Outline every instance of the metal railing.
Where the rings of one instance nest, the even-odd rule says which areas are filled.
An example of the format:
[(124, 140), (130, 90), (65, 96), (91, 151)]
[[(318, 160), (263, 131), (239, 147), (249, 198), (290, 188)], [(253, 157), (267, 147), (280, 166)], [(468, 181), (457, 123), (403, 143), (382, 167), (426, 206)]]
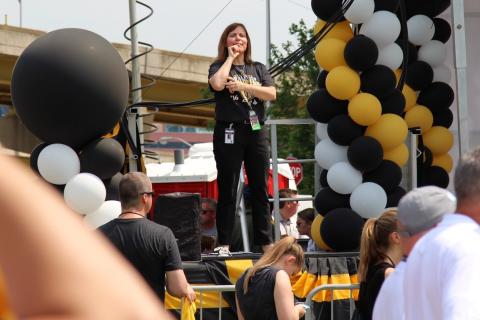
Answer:
[(199, 293), (199, 308), (200, 316), (200, 320), (203, 320), (203, 293), (206, 292), (218, 292), (219, 300), (218, 306), (219, 318), (217, 319), (221, 320), (222, 318), (222, 299), (223, 301), (222, 293), (225, 292), (234, 292), (235, 290), (235, 285), (192, 285), (193, 290), (197, 293)]
[(334, 318), (334, 306), (333, 291), (338, 290), (350, 290), (350, 295), (349, 299), (350, 303), (350, 318), (353, 313), (354, 307), (353, 290), (359, 289), (359, 284), (327, 284), (316, 287), (310, 291), (306, 298), (305, 304), (309, 307), (306, 309), (305, 320), (312, 320), (316, 318), (313, 312), (313, 303), (312, 299), (319, 291), (326, 290), (331, 290), (332, 296), (330, 303), (331, 309), (331, 320), (335, 319)]

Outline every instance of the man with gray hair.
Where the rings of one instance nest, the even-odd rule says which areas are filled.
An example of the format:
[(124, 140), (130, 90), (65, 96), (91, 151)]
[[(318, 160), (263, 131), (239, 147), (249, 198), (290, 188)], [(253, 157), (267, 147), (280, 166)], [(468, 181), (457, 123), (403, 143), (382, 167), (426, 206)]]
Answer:
[(163, 302), (165, 294), (165, 284), (169, 293), (177, 297), (186, 297), (191, 301), (195, 301), (195, 294), (188, 282), (182, 269), (181, 259), (175, 237), (169, 228), (151, 221), (145, 218), (152, 206), (152, 198), (154, 194), (151, 181), (146, 175), (140, 172), (131, 172), (124, 175), (119, 184), (119, 193), (122, 211), (119, 217), (98, 228), (132, 264), (156, 293)]
[(403, 299), (403, 290), (404, 274), (406, 266), (406, 258), (410, 253), (418, 240), (432, 228), (438, 224), (446, 213), (450, 213), (455, 210), (456, 202), (455, 197), (447, 190), (433, 186), (427, 186), (415, 189), (407, 193), (399, 202), (397, 215), (398, 223), (398, 230), (405, 259), (396, 266), (394, 271), (390, 276), (386, 278), (377, 297), (374, 308), (372, 319), (382, 320), (386, 319), (393, 320), (400, 320), (405, 318)]
[(457, 198), (457, 206), (456, 213), (446, 214), (438, 226), (425, 235), (415, 246), (409, 256), (405, 271), (404, 284), (404, 296), (405, 319), (439, 320), (446, 319), (480, 319), (480, 303), (478, 303), (478, 291), (480, 287), (480, 229), (478, 224), (480, 220), (480, 149), (477, 149), (463, 156), (458, 165), (455, 172), (454, 185)]

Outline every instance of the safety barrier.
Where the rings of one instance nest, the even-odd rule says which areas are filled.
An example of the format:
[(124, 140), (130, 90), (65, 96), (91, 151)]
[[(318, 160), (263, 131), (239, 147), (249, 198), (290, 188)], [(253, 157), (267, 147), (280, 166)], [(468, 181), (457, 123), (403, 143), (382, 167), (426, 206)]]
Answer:
[(235, 285), (192, 285), (193, 290), (197, 293), (199, 293), (197, 299), (199, 299), (199, 305), (197, 304), (199, 310), (196, 311), (200, 313), (199, 314), (200, 320), (203, 320), (203, 293), (206, 292), (218, 292), (219, 298), (219, 320), (223, 319), (222, 318), (222, 292), (234, 292), (235, 290)]
[[(323, 285), (316, 287), (310, 291), (306, 298), (305, 304), (308, 306), (305, 316), (305, 320), (312, 320), (316, 318), (313, 311), (313, 303), (312, 299), (318, 292), (324, 290), (328, 290), (332, 291), (332, 297), (334, 290), (350, 290), (350, 299), (349, 297), (350, 305), (350, 317), (353, 313), (354, 307), (353, 290), (359, 289), (359, 284), (326, 284), (328, 285)], [(332, 298), (331, 302), (331, 320), (335, 319), (334, 318), (333, 305), (334, 302)]]

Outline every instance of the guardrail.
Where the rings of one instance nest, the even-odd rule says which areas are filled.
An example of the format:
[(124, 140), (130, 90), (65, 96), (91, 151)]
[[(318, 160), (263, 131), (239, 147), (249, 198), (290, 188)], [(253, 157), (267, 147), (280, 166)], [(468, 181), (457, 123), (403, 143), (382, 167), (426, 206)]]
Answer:
[(192, 285), (193, 290), (199, 294), (200, 305), (199, 308), (200, 316), (200, 320), (203, 320), (203, 293), (206, 292), (218, 292), (219, 298), (219, 320), (223, 319), (222, 318), (222, 302), (223, 298), (222, 296), (222, 292), (234, 292), (235, 290), (235, 285)]
[[(350, 290), (350, 318), (353, 313), (354, 307), (353, 290), (359, 289), (359, 284), (326, 284), (328, 285), (323, 285), (316, 287), (310, 291), (306, 298), (305, 304), (308, 306), (305, 316), (305, 320), (312, 320), (316, 318), (313, 312), (313, 303), (312, 299), (318, 292), (324, 290), (328, 290), (332, 291), (332, 298), (333, 296), (333, 291), (338, 290)], [(331, 320), (335, 319), (334, 318), (334, 299), (331, 299), (330, 304), (331, 302)]]

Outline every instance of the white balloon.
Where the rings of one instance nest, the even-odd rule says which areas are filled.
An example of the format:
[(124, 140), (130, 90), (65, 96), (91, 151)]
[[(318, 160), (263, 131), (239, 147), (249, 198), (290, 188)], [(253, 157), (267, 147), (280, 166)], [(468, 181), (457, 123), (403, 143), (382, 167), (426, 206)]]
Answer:
[(384, 65), (388, 67), (394, 71), (399, 68), (403, 60), (403, 52), (401, 47), (395, 42), (379, 50), (379, 55), (376, 64)]
[(327, 130), (328, 124), (326, 123), (321, 123), (317, 122), (316, 125), (316, 131), (317, 137), (321, 140), (329, 137), (328, 136)]
[(104, 202), (97, 210), (93, 212), (88, 214), (84, 217), (84, 221), (87, 225), (93, 229), (95, 229), (116, 218), (121, 214), (121, 203), (118, 201), (110, 200)]
[(372, 39), (376, 44), (379, 50), (389, 45), (395, 41), (398, 37), (400, 33), (401, 26), (399, 21), (396, 15), (388, 11), (377, 11), (363, 24), (360, 29), (360, 33)]
[(436, 40), (431, 40), (419, 48), (418, 53), (418, 60), (426, 62), (433, 68), (440, 65), (444, 63), (447, 53), (447, 49), (445, 44), (440, 41)]
[(338, 145), (332, 142), (329, 138), (325, 138), (318, 143), (315, 148), (314, 154), (316, 160), (320, 167), (328, 170), (332, 165), (338, 162), (342, 161), (347, 162), (347, 147)]
[(432, 39), (434, 35), (435, 31), (435, 27), (433, 22), (428, 16), (422, 15), (415, 15), (408, 19), (407, 23), (408, 37), (409, 41), (413, 44), (419, 46), (423, 45)]
[(386, 193), (383, 188), (379, 185), (375, 183), (369, 182), (365, 182), (358, 186), (352, 193), (350, 197), (350, 205), (352, 209), (364, 218), (376, 218), (380, 216), (384, 210), (386, 206), (387, 202), (387, 197)]
[(80, 173), (69, 180), (66, 185), (64, 191), (64, 198), (68, 206), (73, 210), (82, 214), (88, 214), (98, 209), (105, 200), (106, 194), (106, 190), (104, 184), (101, 179), (94, 175), (89, 173)]
[(440, 65), (432, 69), (434, 73), (433, 82), (440, 82), (449, 83), (451, 79), (451, 71), (449, 67), (445, 65)]
[(363, 178), (361, 172), (356, 169), (347, 162), (338, 162), (331, 166), (327, 174), (327, 181), (332, 190), (338, 193), (343, 194), (349, 194), (353, 192), (362, 182)]
[(347, 20), (354, 24), (360, 24), (370, 19), (370, 18), (374, 12), (375, 4), (373, 0), (354, 0), (349, 8), (344, 15)]
[(80, 172), (80, 161), (76, 152), (69, 146), (62, 144), (51, 144), (44, 148), (39, 154), (37, 162), (38, 169), (41, 176), (50, 183), (60, 185), (66, 184), (71, 178)]

